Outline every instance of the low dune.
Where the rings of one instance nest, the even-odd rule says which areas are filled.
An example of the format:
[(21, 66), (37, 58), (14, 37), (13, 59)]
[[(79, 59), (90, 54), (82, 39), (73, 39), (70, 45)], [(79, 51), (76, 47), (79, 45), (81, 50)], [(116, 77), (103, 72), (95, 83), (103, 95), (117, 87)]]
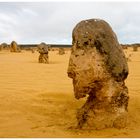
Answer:
[(39, 52), (32, 53), (29, 51), (23, 51), (20, 53), (10, 53), (8, 50), (0, 51), (0, 138), (22, 138), (26, 137), (31, 138), (66, 137), (70, 137), (74, 138), (81, 137), (92, 137), (96, 138), (99, 137), (110, 138), (117, 137), (133, 138), (140, 137), (140, 71), (140, 50), (134, 52), (132, 48), (125, 49), (125, 54), (131, 54), (130, 56), (131, 61), (128, 61), (129, 69), (129, 75), (126, 81), (126, 84), (129, 90), (129, 103), (128, 108), (129, 114), (128, 119), (129, 119), (127, 127), (123, 129), (115, 129), (115, 128), (100, 130), (81, 130), (75, 129), (76, 123), (76, 110), (81, 107), (85, 101), (85, 99), (76, 100), (74, 97), (72, 81), (67, 75), (67, 70), (70, 53), (70, 51), (66, 51), (65, 55), (59, 55), (57, 51), (49, 51), (49, 64), (38, 63)]

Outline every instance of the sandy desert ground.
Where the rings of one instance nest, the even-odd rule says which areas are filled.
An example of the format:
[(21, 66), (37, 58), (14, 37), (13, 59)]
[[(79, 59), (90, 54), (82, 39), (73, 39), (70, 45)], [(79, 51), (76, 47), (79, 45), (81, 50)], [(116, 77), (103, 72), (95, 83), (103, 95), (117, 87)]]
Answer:
[(128, 138), (135, 137), (140, 137), (140, 48), (138, 52), (133, 52), (131, 47), (127, 51), (128, 54), (132, 54), (131, 59), (128, 63), (129, 67), (129, 75), (126, 84), (129, 89), (129, 95), (130, 97), (128, 110), (129, 112), (129, 121), (127, 127), (119, 130), (114, 128), (101, 130), (77, 130), (72, 127), (76, 125), (76, 118), (75, 114), (77, 109), (81, 107), (85, 101), (85, 99), (75, 100), (73, 92), (72, 80), (67, 77), (67, 69), (70, 52), (71, 51), (67, 51), (65, 55), (58, 55), (56, 50), (49, 53), (50, 59), (50, 64), (42, 64), (38, 63), (38, 52), (32, 53), (29, 51), (23, 51), (20, 53), (11, 53), (8, 51), (0, 51), (0, 138), (15, 138), (19, 137), (22, 138), (26, 137), (30, 138), (61, 137), (71, 137), (75, 138), (80, 137), (105, 137), (103, 138), (124, 137)]

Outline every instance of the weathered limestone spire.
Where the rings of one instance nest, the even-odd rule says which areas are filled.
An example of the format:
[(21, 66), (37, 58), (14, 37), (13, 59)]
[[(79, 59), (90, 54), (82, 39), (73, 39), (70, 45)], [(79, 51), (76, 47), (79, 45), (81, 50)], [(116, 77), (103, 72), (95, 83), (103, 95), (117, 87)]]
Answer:
[(122, 128), (126, 126), (127, 118), (128, 94), (128, 90), (126, 86), (124, 81), (128, 75), (128, 67), (126, 59), (122, 49), (117, 39), (116, 35), (111, 28), (108, 23), (103, 20), (97, 19), (90, 19), (88, 20), (84, 20), (77, 24), (73, 31), (72, 38), (73, 36), (73, 43), (72, 50), (69, 62), (68, 72), (68, 76), (73, 79), (73, 83), (75, 98), (79, 99), (84, 97), (88, 95), (86, 103), (78, 110), (77, 115), (78, 127), (80, 128), (97, 129), (101, 129), (105, 128), (110, 127)]

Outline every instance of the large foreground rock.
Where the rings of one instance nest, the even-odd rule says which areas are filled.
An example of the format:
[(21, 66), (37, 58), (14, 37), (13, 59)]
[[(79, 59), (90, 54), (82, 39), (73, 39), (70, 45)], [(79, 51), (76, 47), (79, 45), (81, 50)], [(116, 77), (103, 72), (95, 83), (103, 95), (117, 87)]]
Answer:
[(126, 86), (124, 81), (127, 77), (128, 73), (128, 67), (126, 59), (122, 49), (118, 42), (117, 38), (115, 34), (109, 25), (109, 24), (102, 20), (96, 19), (86, 20), (82, 21), (74, 28), (72, 36), (73, 36), (73, 43), (72, 50), (69, 62), (68, 72), (68, 76), (73, 79), (73, 83), (75, 96), (78, 99), (82, 98), (88, 95), (86, 103), (79, 109), (77, 113), (78, 127), (80, 128), (97, 129), (101, 129), (105, 128), (110, 127), (122, 128), (126, 126), (127, 120), (127, 114), (128, 98), (129, 100), (128, 94), (128, 90)]

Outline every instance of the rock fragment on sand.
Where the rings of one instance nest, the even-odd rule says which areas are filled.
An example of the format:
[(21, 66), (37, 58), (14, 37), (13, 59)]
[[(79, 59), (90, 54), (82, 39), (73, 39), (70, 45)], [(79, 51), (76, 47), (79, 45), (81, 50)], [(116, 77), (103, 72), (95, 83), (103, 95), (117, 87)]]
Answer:
[(42, 43), (38, 45), (38, 52), (40, 53), (38, 61), (40, 62), (38, 63), (49, 63), (49, 58), (48, 53), (49, 53), (48, 49), (48, 45), (44, 44), (46, 43)]
[(72, 46), (72, 50), (69, 62), (68, 71), (68, 76), (73, 79), (73, 83), (75, 98), (78, 99), (82, 98), (88, 95), (86, 103), (77, 111), (78, 128), (95, 129), (101, 129), (110, 127), (121, 128), (125, 127), (127, 123), (127, 109), (129, 97), (128, 94), (128, 89), (125, 85), (124, 81), (128, 75), (128, 67), (126, 59), (121, 46), (120, 46), (116, 36), (109, 24), (103, 20), (97, 19), (91, 19), (89, 20), (84, 20), (77, 24), (73, 31), (72, 35), (73, 39)]

